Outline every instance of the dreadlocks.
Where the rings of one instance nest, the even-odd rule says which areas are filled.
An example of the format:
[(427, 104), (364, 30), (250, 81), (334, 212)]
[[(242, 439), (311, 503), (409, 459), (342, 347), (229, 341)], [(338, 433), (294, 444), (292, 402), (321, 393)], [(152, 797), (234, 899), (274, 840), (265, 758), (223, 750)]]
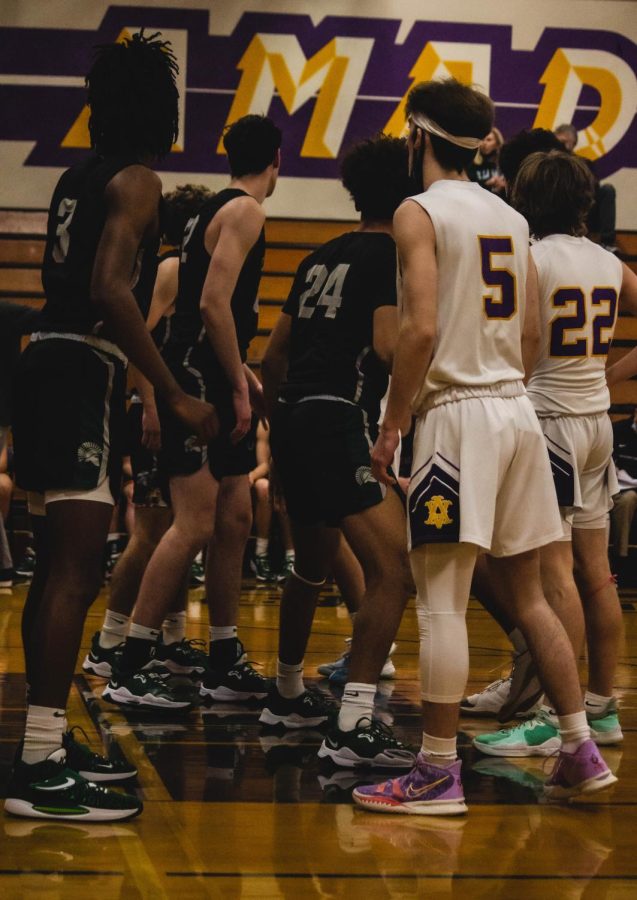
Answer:
[(158, 40), (159, 32), (145, 38), (143, 30), (123, 42), (96, 46), (95, 60), (86, 78), (90, 111), (89, 130), (93, 147), (102, 155), (134, 155), (138, 158), (146, 157), (159, 158), (168, 153), (178, 134), (178, 93), (175, 81), (178, 65), (168, 42)]

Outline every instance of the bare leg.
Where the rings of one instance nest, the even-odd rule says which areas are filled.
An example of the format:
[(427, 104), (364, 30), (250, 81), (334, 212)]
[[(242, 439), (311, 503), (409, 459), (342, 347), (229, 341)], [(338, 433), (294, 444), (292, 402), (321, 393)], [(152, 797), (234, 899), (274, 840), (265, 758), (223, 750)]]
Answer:
[(577, 661), (581, 654), (584, 642), (584, 618), (579, 594), (573, 575), (573, 549), (570, 541), (558, 541), (541, 548), (540, 553), (541, 574), (543, 590), (550, 607), (559, 618), (567, 633)]
[(224, 477), (220, 483), (214, 534), (208, 546), (206, 573), (206, 593), (209, 611), (210, 624), (217, 626), (233, 626), (237, 624), (241, 587), (243, 558), (252, 523), (250, 488), (247, 475)]
[(476, 560), (471, 587), (471, 593), (492, 617), (508, 637), (512, 633), (515, 627), (507, 614), (505, 601), (498, 592), (498, 586), (489, 569), (489, 554), (480, 554)]
[(399, 500), (394, 491), (388, 491), (382, 503), (346, 518), (342, 524), (342, 529), (363, 570), (366, 590), (355, 620), (349, 674), (349, 681), (370, 684), (376, 683), (398, 629), (407, 602), (411, 581), (407, 560), (405, 516)]
[(573, 530), (573, 549), (575, 557), (575, 569), (583, 605), (586, 624), (589, 664), (588, 690), (602, 696), (609, 697), (613, 695), (614, 681), (623, 631), (621, 609), (616, 588), (611, 576), (608, 559), (606, 529), (589, 530), (578, 528)]
[(109, 610), (129, 617), (136, 601), (144, 573), (156, 547), (170, 525), (172, 518), (172, 510), (164, 508), (148, 508), (139, 506), (135, 513), (135, 527), (126, 548), (120, 557), (113, 572), (110, 591)]
[(576, 663), (572, 648), (564, 627), (548, 605), (542, 591), (538, 550), (513, 556), (493, 559), (492, 563), (508, 599), (509, 610), (512, 618), (525, 637), (546, 692), (550, 696), (559, 715), (564, 716), (583, 711), (583, 704)]
[(264, 478), (259, 478), (253, 485), (255, 497), (255, 513), (254, 517), (256, 537), (267, 540), (269, 538), (272, 514), (272, 508), (270, 500), (268, 479)]
[(345, 538), (341, 537), (337, 553), (335, 557), (332, 570), (334, 578), (350, 616), (358, 613), (365, 591), (365, 578), (362, 567)]

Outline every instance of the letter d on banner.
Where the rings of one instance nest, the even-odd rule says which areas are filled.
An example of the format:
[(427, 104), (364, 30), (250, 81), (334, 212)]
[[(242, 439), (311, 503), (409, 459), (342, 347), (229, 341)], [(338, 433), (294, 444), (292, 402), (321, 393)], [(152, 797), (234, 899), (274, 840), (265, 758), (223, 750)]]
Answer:
[(571, 122), (576, 111), (581, 91), (584, 86), (591, 86), (600, 94), (600, 107), (594, 120), (589, 126), (578, 132), (577, 154), (591, 160), (597, 159), (606, 154), (619, 143), (630, 126), (637, 108), (637, 77), (625, 61), (607, 51), (574, 49), (557, 49), (539, 81), (546, 86), (533, 126), (552, 130), (560, 124)]

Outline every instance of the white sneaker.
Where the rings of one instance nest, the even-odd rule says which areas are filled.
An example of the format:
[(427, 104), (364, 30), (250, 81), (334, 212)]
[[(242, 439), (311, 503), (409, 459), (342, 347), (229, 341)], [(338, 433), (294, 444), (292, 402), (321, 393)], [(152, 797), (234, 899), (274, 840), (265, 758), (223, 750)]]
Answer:
[(460, 705), (461, 712), (477, 716), (496, 716), (508, 698), (511, 685), (511, 677), (504, 679), (499, 679), (493, 682), (481, 691), (462, 699)]

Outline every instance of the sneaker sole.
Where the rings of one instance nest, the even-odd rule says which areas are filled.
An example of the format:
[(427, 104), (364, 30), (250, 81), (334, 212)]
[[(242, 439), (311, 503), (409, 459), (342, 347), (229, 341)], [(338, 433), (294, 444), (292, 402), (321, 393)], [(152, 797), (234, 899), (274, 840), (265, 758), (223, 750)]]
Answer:
[(264, 709), (259, 718), (259, 723), (273, 726), (278, 725), (282, 725), (287, 728), (291, 729), (310, 728), (315, 727), (328, 721), (329, 715), (318, 716), (310, 718), (302, 717), (295, 713), (288, 715), (278, 715), (273, 713), (268, 709)]
[(5, 811), (12, 815), (20, 817), (53, 820), (59, 820), (100, 822), (123, 821), (133, 819), (142, 812), (143, 806), (130, 810), (114, 810), (85, 807), (86, 812), (52, 813), (45, 812), (27, 801), (14, 798), (6, 798), (4, 806)]
[(264, 699), (268, 696), (268, 691), (261, 692), (249, 691), (244, 692), (236, 691), (223, 686), (217, 688), (211, 689), (206, 688), (202, 685), (199, 692), (202, 698), (226, 702), (239, 701), (247, 701), (253, 699)]
[(509, 758), (521, 758), (537, 756), (542, 757), (547, 757), (552, 755), (561, 748), (561, 740), (557, 737), (537, 746), (508, 747), (484, 744), (474, 740), (472, 745), (482, 753), (489, 756)]
[(415, 754), (408, 760), (400, 760), (386, 756), (382, 753), (378, 754), (372, 758), (359, 756), (348, 747), (333, 749), (323, 743), (318, 751), (318, 758), (330, 758), (334, 764), (345, 768), (349, 768), (410, 769), (414, 767), (416, 761)]
[(374, 798), (360, 794), (354, 789), (352, 796), (356, 804), (365, 809), (377, 812), (400, 814), (439, 816), (448, 815), (462, 815), (468, 812), (465, 800), (433, 801), (391, 802), (386, 799)]
[(179, 709), (183, 710), (192, 706), (191, 701), (184, 701), (170, 700), (163, 698), (158, 698), (151, 695), (146, 695), (143, 697), (139, 697), (130, 693), (127, 689), (113, 689), (105, 688), (102, 694), (102, 698), (117, 705), (136, 708), (157, 709)]
[(596, 732), (590, 723), (591, 739), (599, 746), (603, 746), (612, 745), (620, 743), (624, 740), (624, 735), (620, 728), (606, 732)]
[(100, 677), (110, 679), (112, 672), (112, 668), (110, 664), (106, 662), (101, 662), (95, 663), (87, 656), (82, 664), (82, 670)]
[(497, 718), (501, 708), (493, 709), (480, 709), (461, 705), (460, 706), (460, 712), (471, 716), (490, 718)]
[(544, 793), (547, 798), (555, 800), (568, 799), (584, 794), (589, 794), (596, 793), (609, 788), (619, 781), (609, 770), (607, 773), (584, 781), (569, 788), (565, 788), (559, 785), (551, 786), (546, 784), (544, 788)]
[(96, 783), (117, 782), (127, 780), (136, 776), (137, 774), (137, 769), (132, 769), (126, 772), (121, 772), (116, 774), (110, 773), (103, 773), (79, 769), (77, 773), (87, 780)]
[(535, 677), (534, 677), (531, 683), (522, 690), (517, 697), (507, 700), (502, 706), (498, 714), (498, 720), (503, 723), (508, 721), (520, 715), (525, 715), (535, 706), (542, 697), (544, 692), (541, 686)]

